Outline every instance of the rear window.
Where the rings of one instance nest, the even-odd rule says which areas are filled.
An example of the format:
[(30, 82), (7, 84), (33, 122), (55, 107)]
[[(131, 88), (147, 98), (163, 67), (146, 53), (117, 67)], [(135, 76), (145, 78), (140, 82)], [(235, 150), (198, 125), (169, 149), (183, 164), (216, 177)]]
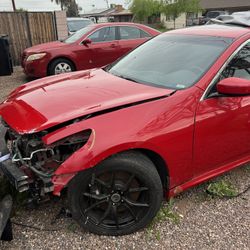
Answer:
[(219, 12), (208, 12), (207, 15), (208, 18), (214, 18), (218, 17), (221, 13)]
[(84, 35), (91, 31), (94, 27), (91, 25), (88, 26), (84, 28), (79, 30), (73, 34), (63, 41), (63, 42), (68, 43), (73, 43), (80, 39)]
[(94, 23), (90, 20), (70, 20), (72, 21), (68, 21), (68, 28), (70, 32), (75, 32), (91, 24), (92, 24)]

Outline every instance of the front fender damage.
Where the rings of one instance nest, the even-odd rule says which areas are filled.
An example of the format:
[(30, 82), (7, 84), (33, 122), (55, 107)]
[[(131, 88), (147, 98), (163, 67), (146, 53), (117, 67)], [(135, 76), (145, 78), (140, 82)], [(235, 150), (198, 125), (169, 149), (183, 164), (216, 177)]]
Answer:
[[(143, 120), (138, 122), (138, 113), (142, 113), (145, 109), (145, 105), (147, 105), (148, 115), (147, 119), (154, 119), (155, 110), (148, 102), (141, 105), (138, 105), (132, 109), (126, 108), (112, 112), (105, 113), (105, 118), (101, 115), (77, 122), (61, 128), (43, 137), (44, 144), (50, 145), (66, 136), (86, 130), (91, 129), (91, 134), (86, 144), (81, 148), (75, 152), (57, 168), (52, 179), (54, 187), (53, 195), (60, 195), (61, 191), (77, 173), (93, 167), (109, 157), (120, 152), (129, 150), (142, 148), (152, 150), (152, 149), (160, 151), (157, 145), (151, 145), (149, 141), (153, 134), (148, 131), (144, 133), (140, 131), (144, 131), (145, 124)], [(157, 105), (162, 106), (160, 102)]]
[[(153, 134), (148, 132), (145, 125), (153, 119), (155, 119), (155, 110), (161, 110), (156, 108), (150, 103), (154, 103), (158, 107), (162, 107), (162, 102), (168, 97), (173, 94), (162, 96), (137, 102), (90, 114), (64, 123), (58, 124), (46, 130), (30, 134), (19, 134), (4, 123), (7, 128), (7, 135), (5, 136), (6, 144), (8, 144), (12, 158), (12, 163), (25, 172), (29, 178), (31, 186), (39, 192), (38, 196), (53, 192), (54, 195), (59, 195), (62, 190), (78, 172), (83, 171), (94, 166), (114, 154), (131, 149), (143, 147), (147, 147), (147, 142)], [(138, 120), (138, 114), (142, 113), (148, 109), (146, 120)]]

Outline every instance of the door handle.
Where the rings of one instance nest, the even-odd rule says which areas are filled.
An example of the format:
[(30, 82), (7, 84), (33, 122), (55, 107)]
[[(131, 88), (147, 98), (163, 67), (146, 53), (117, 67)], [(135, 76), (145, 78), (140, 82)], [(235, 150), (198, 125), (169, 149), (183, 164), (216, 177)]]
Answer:
[(116, 48), (118, 46), (115, 44), (111, 44), (110, 47), (112, 48)]

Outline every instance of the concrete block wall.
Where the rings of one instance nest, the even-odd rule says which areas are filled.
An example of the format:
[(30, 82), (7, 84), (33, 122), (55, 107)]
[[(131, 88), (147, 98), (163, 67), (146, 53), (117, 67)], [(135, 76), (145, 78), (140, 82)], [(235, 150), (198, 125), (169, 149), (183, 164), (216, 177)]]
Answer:
[(56, 27), (58, 36), (58, 40), (65, 39), (67, 36), (68, 38), (68, 32), (67, 21), (66, 12), (64, 11), (55, 11), (55, 13)]

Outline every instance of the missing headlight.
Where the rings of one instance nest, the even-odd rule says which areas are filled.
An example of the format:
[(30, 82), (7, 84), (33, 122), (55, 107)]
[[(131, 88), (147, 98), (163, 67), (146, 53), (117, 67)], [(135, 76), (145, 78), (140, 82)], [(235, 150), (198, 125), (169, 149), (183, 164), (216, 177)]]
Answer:
[(7, 140), (7, 145), (9, 145), (9, 148), (12, 155), (12, 162), (22, 167), (29, 169), (38, 176), (44, 178), (50, 178), (53, 174), (56, 169), (75, 152), (86, 144), (91, 134), (91, 130), (86, 130), (62, 139), (49, 146), (45, 145), (42, 140), (40, 135), (36, 134), (30, 135), (14, 135), (10, 130)]

